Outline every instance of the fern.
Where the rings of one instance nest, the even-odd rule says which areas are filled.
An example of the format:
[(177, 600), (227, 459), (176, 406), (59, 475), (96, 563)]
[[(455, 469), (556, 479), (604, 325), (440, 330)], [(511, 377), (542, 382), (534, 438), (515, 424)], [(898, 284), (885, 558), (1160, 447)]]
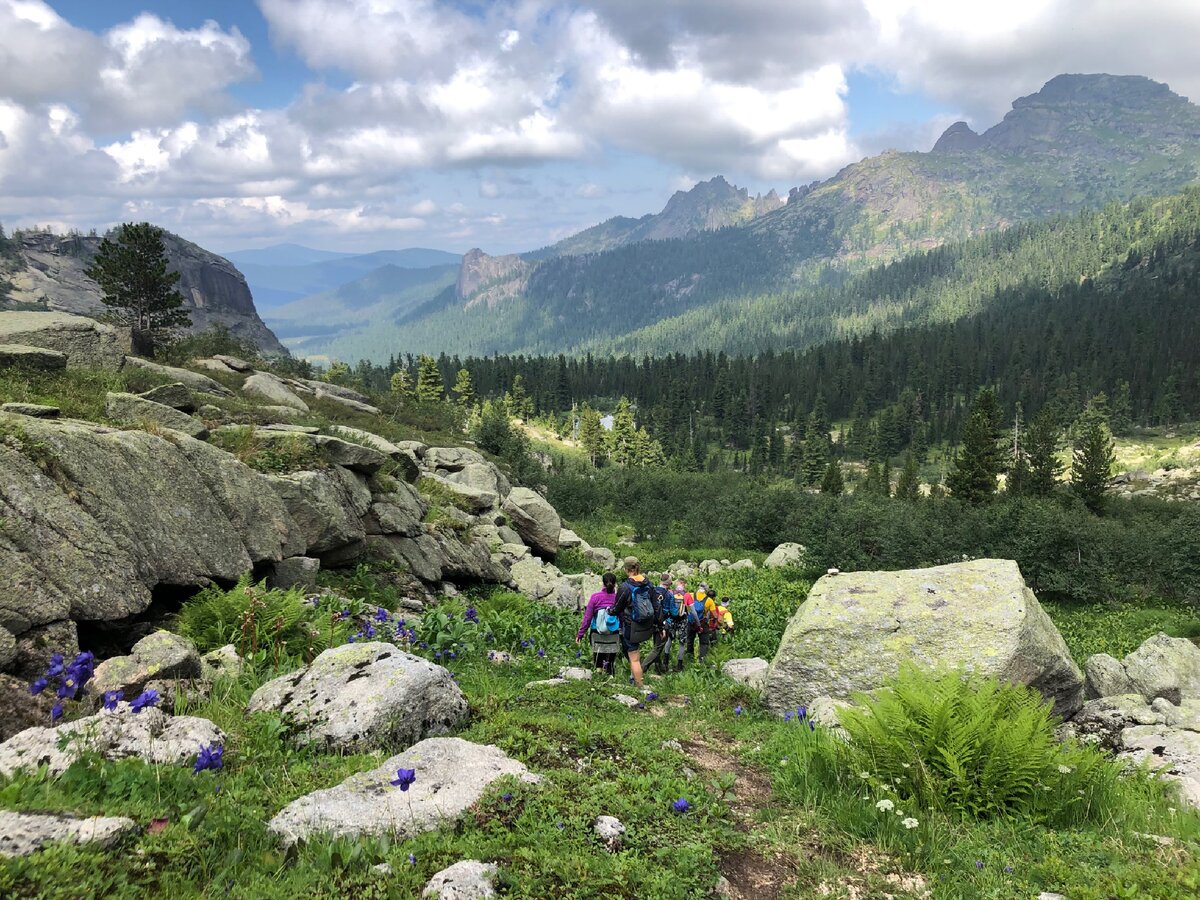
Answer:
[(1027, 815), (1044, 822), (1075, 823), (1091, 818), (1111, 805), (1118, 789), (1119, 767), (1097, 750), (1057, 742), (1054, 734), (1055, 722), (1049, 705), (1032, 689), (957, 672), (930, 673), (908, 665), (893, 684), (870, 695), (859, 695), (859, 706), (842, 711), (841, 723), (851, 738), (843, 748), (842, 764), (851, 770), (869, 772), (875, 785), (907, 802), (972, 818)]

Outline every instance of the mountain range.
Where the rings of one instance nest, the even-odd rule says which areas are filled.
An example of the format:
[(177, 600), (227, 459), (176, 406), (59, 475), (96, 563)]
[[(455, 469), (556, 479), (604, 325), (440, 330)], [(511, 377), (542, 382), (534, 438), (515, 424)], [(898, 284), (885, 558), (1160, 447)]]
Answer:
[[(725, 345), (731, 309), (741, 321), (764, 317), (799, 347), (830, 330), (799, 325), (824, 314), (813, 308), (815, 291), (907, 254), (1029, 222), (1141, 197), (1171, 195), (1200, 180), (1200, 109), (1162, 84), (1139, 76), (1059, 75), (1034, 94), (1017, 99), (1003, 120), (978, 134), (962, 121), (949, 127), (929, 152), (886, 152), (846, 167), (829, 180), (791, 189), (785, 203), (773, 193), (753, 198), (720, 176), (672, 196), (660, 213), (639, 219), (616, 217), (539, 251), (493, 258), (477, 248), (466, 254), (452, 286), (431, 268), (421, 286), (408, 279), (403, 303), (392, 311), (385, 302), (376, 308), (381, 317), (354, 328), (339, 306), (329, 322), (320, 311), (309, 307), (308, 337), (285, 339), (297, 352), (345, 359), (382, 358), (401, 351), (483, 355), (498, 352), (648, 351), (664, 345), (681, 350)], [(939, 316), (937, 311), (910, 307), (884, 315), (876, 310), (840, 320), (843, 330)], [(287, 307), (267, 313), (274, 325)]]

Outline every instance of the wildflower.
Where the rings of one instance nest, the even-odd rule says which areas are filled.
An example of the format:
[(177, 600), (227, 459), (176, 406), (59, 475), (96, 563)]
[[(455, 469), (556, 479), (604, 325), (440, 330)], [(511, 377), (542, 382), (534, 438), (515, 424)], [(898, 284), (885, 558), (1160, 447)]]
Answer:
[(439, 660), (442, 656), (442, 651), (438, 650), (436, 650), (434, 654), (434, 658)]
[(808, 726), (810, 730), (811, 731), (815, 731), (815, 724), (812, 720), (808, 720)]
[(30, 684), (29, 691), (31, 695), (36, 695), (41, 693), (48, 685), (48, 680), (43, 677), (39, 677)]
[(223, 768), (223, 745), (201, 745), (199, 752), (193, 768), (193, 775), (207, 769), (216, 770)]
[(160, 699), (158, 692), (153, 689), (149, 689), (142, 692), (138, 697), (134, 699), (130, 705), (131, 709), (135, 714), (147, 707), (155, 706), (159, 703)]
[(683, 798), (679, 798), (673, 802), (672, 807), (676, 813), (683, 814), (687, 812), (690, 808), (689, 802)]
[(565, 828), (565, 823), (561, 821), (560, 821), (556, 823), (556, 827), (560, 830), (566, 829)]
[(808, 712), (806, 706), (798, 706), (796, 713), (797, 717), (802, 720), (807, 718)]
[(894, 808), (894, 804), (892, 800), (886, 798), (878, 801), (875, 805), (879, 811), (888, 812), (892, 811)]
[(654, 701), (658, 699), (658, 695), (655, 691), (650, 691), (646, 696), (646, 701)]
[(533, 642), (527, 639), (523, 639), (520, 644), (523, 649), (527, 649)]
[(51, 719), (52, 723), (57, 721), (63, 714), (63, 705), (61, 701), (54, 704), (51, 710)]
[(582, 654), (580, 650), (576, 650), (576, 657), (577, 659), (581, 658)]
[(783, 718), (785, 722), (790, 722), (793, 716), (791, 711), (785, 711)]
[(416, 865), (416, 858), (414, 854), (410, 853), (408, 856), (408, 862), (412, 865)]
[(976, 860), (975, 866), (977, 870), (982, 870), (984, 867), (984, 862), (981, 860)]
[(911, 768), (911, 766), (909, 763), (905, 762), (906, 763), (902, 763), (902, 767), (906, 769)]
[(398, 787), (405, 793), (414, 782), (416, 777), (415, 770), (401, 768), (397, 770), (397, 777), (389, 783)]
[(124, 699), (124, 694), (123, 690), (106, 691), (103, 696), (103, 707), (107, 710), (115, 710), (119, 702)]
[(1012, 874), (1014, 870), (1011, 865), (1005, 865), (1004, 870), (1005, 874)]
[(1073, 768), (1067, 765), (1059, 764), (1057, 767), (1060, 774), (1070, 774), (1073, 770)]
[(363, 633), (365, 637), (370, 638), (374, 638), (377, 633), (375, 628), (368, 623)]
[(908, 817), (903, 819), (902, 823), (903, 827), (910, 830), (918, 827), (919, 823), (917, 819), (913, 817)]
[(734, 707), (734, 713), (736, 716), (740, 716), (744, 710), (740, 704)]
[(64, 670), (63, 661), (63, 656), (59, 653), (54, 653), (51, 658), (50, 664), (47, 670), (46, 675), (51, 678), (60, 676)]
[(456, 657), (456, 653), (453, 651), (448, 651), (447, 654), (448, 658), (453, 659), (457, 658)]
[(502, 795), (501, 799), (505, 802), (510, 802), (513, 798), (512, 793), (508, 792)]
[(476, 609), (473, 607), (468, 607), (465, 612), (464, 617), (466, 621), (478, 624), (479, 621)]
[(429, 648), (428, 647), (428, 643), (422, 640), (419, 644), (420, 649), (424, 650)]
[(859, 773), (859, 777), (864, 780), (869, 779), (870, 773), (866, 771), (862, 771)]
[(378, 608), (374, 616), (375, 621), (382, 623), (387, 622), (390, 617), (390, 613), (384, 608)]
[(540, 649), (536, 652), (539, 658), (544, 658), (546, 654), (544, 649)]

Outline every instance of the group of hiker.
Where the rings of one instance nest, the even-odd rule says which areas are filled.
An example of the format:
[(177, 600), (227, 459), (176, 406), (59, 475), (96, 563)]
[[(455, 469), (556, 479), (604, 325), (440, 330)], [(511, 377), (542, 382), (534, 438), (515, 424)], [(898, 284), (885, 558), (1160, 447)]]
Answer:
[[(669, 572), (658, 578), (642, 574), (638, 558), (630, 556), (623, 560), (625, 579), (618, 584), (616, 574), (606, 572), (602, 578), (603, 587), (589, 598), (577, 636), (577, 643), (588, 637), (595, 667), (611, 674), (619, 653), (628, 657), (634, 682), (642, 688), (645, 670), (654, 665), (661, 674), (670, 671), (674, 660), (674, 672), (683, 671), (685, 661), (694, 660), (698, 644), (700, 661), (704, 660), (721, 633), (733, 631), (732, 614), (707, 583), (701, 582), (693, 593), (681, 577), (673, 581)], [(642, 647), (651, 640), (652, 646), (643, 659)]]

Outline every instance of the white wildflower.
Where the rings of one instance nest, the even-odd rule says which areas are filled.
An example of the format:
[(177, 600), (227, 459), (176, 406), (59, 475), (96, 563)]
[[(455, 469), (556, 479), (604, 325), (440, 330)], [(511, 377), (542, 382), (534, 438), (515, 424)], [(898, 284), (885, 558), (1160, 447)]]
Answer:
[(1060, 774), (1066, 775), (1071, 773), (1073, 770), (1073, 768), (1069, 766), (1060, 763), (1057, 767)]
[(902, 822), (902, 824), (905, 828), (910, 830), (918, 827), (919, 823), (917, 819), (912, 817), (906, 817)]
[(902, 763), (902, 767), (906, 769), (907, 769), (911, 768), (910, 764), (906, 762), (907, 763)]
[(864, 780), (870, 778), (870, 773), (866, 771), (862, 771), (859, 773), (859, 777)]
[(886, 798), (877, 802), (876, 805), (877, 809), (884, 812), (891, 812), (894, 808), (894, 804), (892, 800)]

